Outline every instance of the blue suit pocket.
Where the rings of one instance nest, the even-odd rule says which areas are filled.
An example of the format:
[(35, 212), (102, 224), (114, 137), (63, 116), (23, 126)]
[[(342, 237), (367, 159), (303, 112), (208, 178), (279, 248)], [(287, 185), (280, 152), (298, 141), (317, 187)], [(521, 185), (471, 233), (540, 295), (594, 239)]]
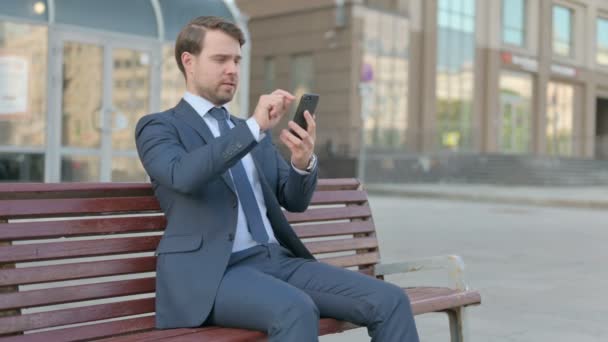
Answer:
[(202, 235), (172, 235), (170, 236), (164, 236), (161, 240), (158, 246), (156, 251), (156, 255), (170, 253), (178, 253), (189, 252), (197, 250), (201, 247), (202, 243)]

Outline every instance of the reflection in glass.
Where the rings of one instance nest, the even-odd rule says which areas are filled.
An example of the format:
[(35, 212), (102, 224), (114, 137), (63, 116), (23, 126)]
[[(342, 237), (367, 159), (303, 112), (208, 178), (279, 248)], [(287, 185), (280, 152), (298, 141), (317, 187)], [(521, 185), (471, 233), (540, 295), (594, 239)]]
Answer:
[(525, 39), (525, 0), (502, 0), (502, 28), (503, 36), (502, 34), (503, 42), (505, 43), (523, 47)]
[(99, 181), (99, 158), (95, 156), (62, 156), (61, 161), (61, 181), (68, 182), (92, 182)]
[(525, 153), (530, 151), (530, 124), (532, 116), (532, 78), (530, 74), (502, 71), (500, 78), (500, 116), (498, 119), (499, 130), (498, 134), (499, 138), (499, 151), (509, 153)]
[(113, 105), (112, 114), (112, 150), (135, 150), (135, 142), (133, 136), (133, 131), (138, 119), (142, 116), (150, 112), (149, 104), (150, 102), (150, 57), (149, 53), (128, 49), (113, 49), (113, 64), (114, 66), (112, 75), (113, 79), (112, 100)]
[(367, 10), (364, 17), (363, 42), (364, 53), (363, 58), (364, 66), (374, 75), (370, 85), (372, 90), (370, 94), (365, 96), (373, 96), (369, 116), (365, 122), (366, 145), (375, 149), (402, 150), (406, 149), (406, 140), (408, 132), (408, 86), (408, 35), (403, 33), (408, 32), (408, 23), (406, 17), (373, 10)]
[(598, 18), (597, 23), (597, 64), (608, 65), (608, 18)]
[(65, 42), (63, 50), (63, 65), (62, 134), (62, 145), (68, 147), (77, 147), (92, 148), (99, 147), (101, 139), (102, 93), (103, 67), (103, 50), (100, 46), (75, 42)]
[(112, 173), (111, 180), (114, 182), (143, 182), (147, 181), (147, 175), (141, 163), (137, 157), (114, 157), (112, 160)]
[(567, 156), (572, 154), (573, 150), (573, 124), (574, 102), (574, 87), (568, 84), (553, 82), (549, 82), (547, 89), (547, 109), (546, 132), (547, 152), (551, 155), (560, 155)]
[(161, 94), (161, 110), (163, 111), (172, 108), (177, 105), (180, 100), (183, 96), (186, 90), (186, 86), (184, 77), (178, 67), (174, 54), (174, 46), (171, 42), (163, 45), (162, 54), (162, 78), (161, 87), (162, 85)]
[(572, 57), (572, 23), (573, 11), (567, 7), (557, 6), (553, 6), (553, 50), (555, 54), (568, 57)]
[(314, 87), (314, 71), (312, 54), (301, 54), (292, 56), (291, 65), (291, 88), (296, 99), (295, 103), (296, 105), (300, 98), (304, 93), (310, 93)]
[(444, 0), (439, 2), (438, 16), (437, 77), (436, 85), (437, 107), (437, 137), (439, 145), (442, 149), (459, 150), (472, 149), (472, 101), (474, 85), (475, 43), (475, 8), (473, 0)]
[(16, 153), (0, 153), (0, 182), (17, 182), (21, 181), (26, 182), (40, 182), (44, 181), (44, 154)]
[(0, 109), (0, 145), (19, 146), (45, 146), (46, 117), (47, 105), (46, 90), (48, 30), (43, 26), (0, 21), (0, 84), (0, 96), (4, 105)]

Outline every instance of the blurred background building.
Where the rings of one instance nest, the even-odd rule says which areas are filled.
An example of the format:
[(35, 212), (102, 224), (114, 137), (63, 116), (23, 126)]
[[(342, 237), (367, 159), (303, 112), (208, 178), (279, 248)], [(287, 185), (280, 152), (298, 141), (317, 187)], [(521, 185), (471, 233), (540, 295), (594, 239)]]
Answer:
[(323, 174), (328, 176), (361, 175), (369, 182), (456, 181), (516, 184), (581, 184), (608, 183), (608, 138), (608, 0), (320, 0), (313, 1), (237, 0), (238, 7), (249, 17), (248, 25), (252, 37), (251, 102), (266, 90), (281, 86), (299, 92), (312, 91), (321, 94), (318, 122), (318, 142)]
[(184, 93), (184, 83), (173, 58), (173, 42), (181, 26), (197, 15), (219, 15), (236, 21), (245, 31), (251, 43), (245, 46), (240, 90), (229, 110), (244, 117), (262, 93), (281, 87), (299, 95), (308, 92), (320, 93), (317, 151), (323, 177), (360, 176), (368, 182), (456, 181), (513, 184), (608, 184), (608, 1), (602, 0), (222, 0), (3, 0), (0, 4), (0, 181), (137, 181), (146, 179), (134, 149), (133, 128), (140, 115), (172, 107)]

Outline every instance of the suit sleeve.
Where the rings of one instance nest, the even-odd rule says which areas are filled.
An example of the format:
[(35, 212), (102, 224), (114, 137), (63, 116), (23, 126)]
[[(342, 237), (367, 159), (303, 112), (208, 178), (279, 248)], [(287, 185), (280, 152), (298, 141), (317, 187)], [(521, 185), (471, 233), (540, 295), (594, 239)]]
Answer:
[(277, 159), (278, 173), (278, 180), (277, 197), (280, 205), (290, 212), (302, 212), (306, 210), (310, 203), (313, 194), (316, 188), (317, 181), (318, 165), (308, 174), (303, 175), (298, 173), (292, 166), (288, 164), (275, 147), (275, 158)]
[(137, 150), (141, 161), (148, 175), (159, 183), (176, 191), (182, 193), (190, 194), (199, 190), (206, 183), (220, 176), (243, 157), (257, 144), (247, 124), (238, 125), (228, 133), (190, 152), (186, 151), (180, 140), (177, 129), (168, 119), (160, 114), (146, 115), (140, 119), (136, 127), (135, 135)]

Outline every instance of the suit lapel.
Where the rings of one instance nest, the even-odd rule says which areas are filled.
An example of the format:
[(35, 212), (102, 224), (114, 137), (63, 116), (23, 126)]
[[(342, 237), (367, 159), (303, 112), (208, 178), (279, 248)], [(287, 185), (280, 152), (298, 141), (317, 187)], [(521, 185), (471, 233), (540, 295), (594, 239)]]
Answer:
[[(182, 99), (174, 109), (180, 114), (179, 117), (181, 118), (198, 133), (205, 143), (212, 141), (215, 137), (203, 119), (186, 101)], [(228, 171), (227, 171), (222, 174), (222, 178), (228, 187), (236, 194), (235, 188), (231, 178)]]

